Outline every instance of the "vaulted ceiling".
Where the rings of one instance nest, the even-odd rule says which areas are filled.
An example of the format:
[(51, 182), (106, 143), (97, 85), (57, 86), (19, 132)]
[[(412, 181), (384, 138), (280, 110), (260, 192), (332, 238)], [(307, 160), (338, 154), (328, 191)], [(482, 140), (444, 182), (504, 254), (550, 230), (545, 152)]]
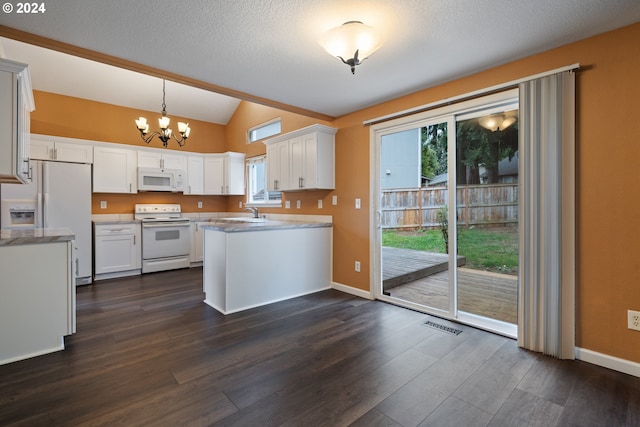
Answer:
[[(169, 113), (224, 124), (232, 115), (240, 98), (336, 117), (406, 94), (607, 31), (640, 21), (640, 3), (636, 0), (459, 0), (453, 1), (431, 0), (355, 1), (333, 0), (187, 0), (183, 1), (167, 0), (58, 0), (44, 3), (46, 11), (36, 14), (0, 13), (0, 36), (23, 39), (22, 31), (36, 36), (36, 43), (45, 40), (81, 48), (79, 55), (94, 51), (159, 71), (154, 77), (5, 39), (0, 39), (0, 55), (30, 64), (35, 89), (149, 110), (160, 110), (162, 87), (158, 75), (166, 75), (171, 80), (202, 83), (198, 89), (171, 82), (167, 84), (167, 105)], [(323, 32), (350, 20), (358, 20), (381, 30), (383, 46), (351, 74), (348, 67), (326, 53), (317, 42)]]

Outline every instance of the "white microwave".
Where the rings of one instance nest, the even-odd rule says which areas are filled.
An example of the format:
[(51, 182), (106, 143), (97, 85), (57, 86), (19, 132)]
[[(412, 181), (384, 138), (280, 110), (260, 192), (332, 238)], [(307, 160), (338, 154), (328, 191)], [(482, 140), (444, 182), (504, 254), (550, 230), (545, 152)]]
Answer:
[(185, 175), (183, 170), (173, 169), (147, 168), (138, 168), (138, 191), (154, 191), (177, 192), (184, 192), (184, 181)]

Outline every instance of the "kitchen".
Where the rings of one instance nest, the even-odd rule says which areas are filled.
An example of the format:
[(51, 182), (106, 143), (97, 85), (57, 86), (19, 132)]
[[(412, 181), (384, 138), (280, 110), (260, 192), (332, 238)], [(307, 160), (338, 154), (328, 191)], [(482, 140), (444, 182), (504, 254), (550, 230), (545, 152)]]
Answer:
[[(77, 126), (80, 110), (103, 110), (104, 115), (127, 114), (129, 109), (42, 92), (34, 91), (36, 108), (30, 115), (29, 149), (30, 153), (29, 182), (25, 184), (2, 184), (0, 195), (2, 203), (3, 238), (14, 246), (20, 243), (7, 234), (11, 229), (23, 233), (32, 228), (69, 229), (73, 234), (73, 281), (78, 285), (102, 286), (101, 280), (202, 265), (203, 226), (214, 217), (245, 216), (245, 153), (223, 151), (224, 144), (206, 144), (221, 147), (219, 152), (196, 152), (199, 138), (222, 139), (219, 125), (190, 120), (194, 132), (187, 146), (178, 150), (149, 146), (135, 141), (136, 131), (132, 125), (128, 138), (133, 144), (114, 143), (111, 136), (101, 140), (52, 135), (45, 124), (51, 114), (51, 102), (55, 103), (57, 111), (71, 103), (73, 121)], [(305, 194), (296, 195), (295, 219), (320, 220), (325, 223), (330, 216), (318, 209), (308, 209), (313, 192), (306, 189)], [(62, 349), (65, 345), (60, 337), (58, 344), (36, 351), (4, 355), (0, 358), (6, 362), (24, 357)], [(324, 256), (323, 283), (316, 290), (330, 287), (330, 248), (325, 244), (327, 251)], [(275, 220), (289, 219), (290, 213), (275, 214), (273, 209), (261, 209), (261, 214)], [(67, 316), (73, 318), (71, 302), (67, 302)], [(287, 296), (280, 295), (264, 301), (273, 301)], [(135, 111), (150, 116), (158, 113)], [(220, 181), (227, 184), (227, 188), (219, 188)], [(285, 115), (283, 128), (289, 126)], [(317, 206), (316, 194), (311, 200)], [(329, 171), (333, 177), (333, 162)], [(76, 329), (66, 328), (67, 333)]]

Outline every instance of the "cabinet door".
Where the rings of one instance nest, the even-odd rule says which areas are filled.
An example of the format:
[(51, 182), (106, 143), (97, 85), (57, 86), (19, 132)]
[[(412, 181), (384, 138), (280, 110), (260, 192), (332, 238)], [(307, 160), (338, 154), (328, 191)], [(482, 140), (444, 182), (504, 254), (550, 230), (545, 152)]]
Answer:
[(190, 256), (190, 262), (203, 262), (203, 257), (204, 233), (204, 229), (202, 228), (202, 224), (207, 222), (198, 221), (191, 224), (192, 240), (192, 248)]
[(127, 234), (123, 235), (95, 236), (95, 266), (96, 274), (112, 273), (136, 269), (136, 248), (135, 235)]
[(284, 191), (289, 189), (289, 156), (289, 141), (284, 141), (279, 143), (270, 145), (267, 147), (268, 175), (268, 191)]
[(91, 164), (93, 161), (93, 147), (89, 145), (55, 142), (54, 147), (54, 160), (67, 162)]
[(204, 158), (204, 194), (219, 195), (224, 194), (224, 188), (225, 184), (224, 179), (224, 158), (221, 156), (208, 156)]
[(136, 152), (132, 150), (102, 147), (95, 147), (94, 152), (93, 177), (93, 192), (98, 193), (102, 192), (109, 193), (137, 193), (137, 188), (136, 168), (137, 163)]
[(225, 158), (225, 194), (234, 195), (244, 195), (245, 191), (245, 181), (244, 156), (231, 154)]
[(199, 195), (205, 194), (204, 191), (204, 161), (202, 156), (187, 156), (187, 186), (185, 189), (184, 194)]
[(30, 145), (30, 155), (31, 159), (36, 160), (51, 160), (53, 157), (53, 153), (54, 145), (53, 141), (47, 141), (31, 138)]
[(172, 169), (186, 170), (186, 156), (183, 154), (177, 154), (163, 152), (162, 157), (161, 168)]
[(296, 137), (289, 140), (290, 148), (290, 158), (289, 162), (290, 172), (290, 182), (289, 189), (300, 189), (304, 188), (304, 177), (305, 173), (304, 169), (305, 163), (305, 154), (304, 141), (302, 137)]
[(317, 133), (313, 133), (302, 136), (302, 147), (303, 151), (302, 156), (302, 171), (300, 183), (300, 188), (318, 188), (318, 172), (317, 151), (318, 147), (317, 140)]
[(141, 168), (161, 168), (162, 156), (160, 152), (141, 150), (137, 152), (137, 166)]

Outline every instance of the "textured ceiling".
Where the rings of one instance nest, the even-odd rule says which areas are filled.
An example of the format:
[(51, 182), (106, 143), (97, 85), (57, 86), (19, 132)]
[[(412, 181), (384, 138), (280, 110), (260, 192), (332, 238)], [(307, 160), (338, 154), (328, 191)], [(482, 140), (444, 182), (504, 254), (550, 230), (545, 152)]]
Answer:
[[(187, 0), (183, 1), (167, 0), (57, 0), (46, 2), (46, 13), (26, 15), (0, 13), (0, 24), (9, 27), (114, 56), (254, 96), (331, 116), (339, 116), (386, 100), (581, 39), (640, 21), (640, 2), (636, 0), (451, 0), (352, 1), (336, 0)], [(359, 20), (380, 30), (383, 37), (383, 46), (351, 74), (347, 66), (327, 55), (316, 42), (324, 31), (350, 20)], [(83, 79), (91, 82), (83, 91), (97, 91), (98, 83), (91, 73), (75, 76), (68, 85), (80, 85)], [(142, 88), (143, 83), (133, 79), (131, 84), (120, 90), (130, 93)], [(236, 105), (232, 100), (227, 100), (226, 108), (232, 112)], [(209, 118), (215, 122), (226, 122), (224, 113), (220, 118)], [(167, 87), (168, 107), (172, 107)]]

